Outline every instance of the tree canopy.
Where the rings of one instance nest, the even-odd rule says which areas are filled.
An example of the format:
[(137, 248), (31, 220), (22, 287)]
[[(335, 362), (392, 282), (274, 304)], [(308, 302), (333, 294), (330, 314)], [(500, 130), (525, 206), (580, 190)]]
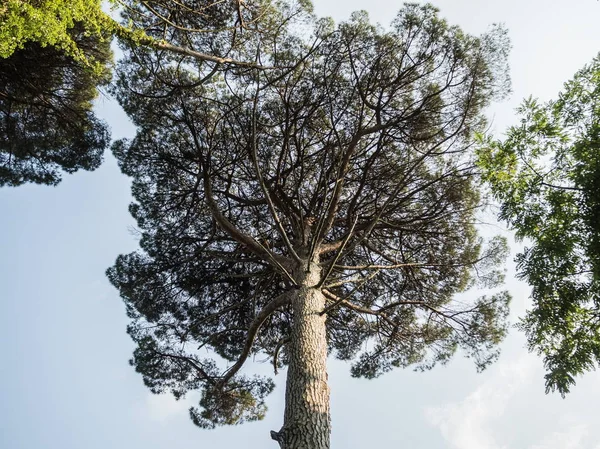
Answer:
[(64, 51), (52, 46), (43, 46), (36, 42), (28, 42), (0, 62), (0, 185), (16, 186), (28, 182), (47, 184), (57, 184), (61, 178), (61, 170), (69, 173), (80, 169), (93, 170), (101, 164), (103, 152), (110, 142), (109, 132), (105, 124), (98, 119), (92, 111), (93, 101), (97, 94), (97, 86), (108, 83), (111, 76), (106, 66), (112, 59), (109, 42), (94, 35), (88, 35), (82, 26), (76, 24), (69, 32), (78, 49), (97, 64), (96, 69), (91, 69)]
[(53, 47), (72, 57), (79, 62), (94, 63), (88, 52), (89, 48), (81, 46), (77, 33), (73, 34), (72, 29), (76, 26), (88, 36), (95, 36), (101, 38), (107, 36), (106, 29), (107, 17), (101, 9), (101, 0), (37, 0), (33, 1), (15, 0), (6, 0), (0, 10), (0, 58), (8, 58), (20, 49), (24, 49), (27, 44), (36, 43), (43, 47)]
[[(485, 244), (476, 232), (477, 214), (482, 204), (472, 152), (472, 134), (485, 128), (484, 107), (507, 91), (506, 60), (508, 46), (504, 30), (497, 28), (477, 38), (445, 23), (433, 6), (406, 5), (387, 31), (371, 24), (365, 13), (355, 13), (350, 21), (336, 26), (329, 20), (285, 21), (263, 33), (245, 34), (234, 56), (272, 70), (235, 66), (222, 70), (185, 54), (133, 47), (118, 67), (115, 95), (139, 129), (135, 139), (118, 141), (113, 150), (124, 173), (132, 177), (135, 202), (130, 206), (141, 233), (141, 251), (119, 257), (107, 275), (123, 296), (131, 322), (128, 331), (137, 345), (132, 363), (153, 392), (171, 391), (177, 398), (198, 388), (203, 392), (199, 407), (190, 410), (193, 421), (204, 428), (262, 418), (266, 410), (263, 398), (274, 388), (272, 380), (240, 371), (251, 354), (269, 359), (276, 369), (288, 366), (284, 427), (272, 435), (284, 449), (304, 447), (300, 429), (310, 429), (311, 448), (329, 448), (329, 403), (324, 362), (328, 352), (352, 363), (352, 376), (374, 378), (398, 366), (425, 369), (447, 362), (459, 347), (482, 369), (497, 357), (497, 346), (506, 332), (509, 295), (492, 291), (469, 301), (459, 294), (473, 287), (496, 288), (504, 277), (498, 267), (507, 253), (504, 240), (496, 238)], [(193, 49), (205, 35), (177, 27), (172, 34)], [(181, 11), (181, 24), (195, 16)], [(298, 409), (309, 414), (304, 422)]]
[[(276, 27), (297, 15), (312, 11), (312, 3), (307, 0), (284, 2), (265, 0), (206, 2), (170, 0), (147, 1), (129, 0), (108, 0), (112, 9), (119, 9), (123, 20), (119, 21), (103, 10), (101, 0), (7, 0), (0, 8), (0, 58), (8, 58), (16, 51), (25, 47), (27, 43), (36, 43), (43, 47), (51, 46), (63, 52), (77, 61), (101, 71), (105, 68), (102, 61), (96, 61), (79, 44), (72, 32), (75, 25), (88, 36), (94, 36), (102, 40), (112, 38), (115, 34), (122, 42), (140, 46), (149, 46), (162, 50), (185, 54), (197, 59), (221, 63), (247, 64), (232, 59), (227, 55), (242, 39), (243, 33), (264, 32), (271, 27)], [(179, 38), (190, 34), (195, 35), (193, 40)]]
[(112, 58), (109, 46), (114, 34), (125, 46), (136, 47), (150, 46), (159, 50), (181, 54), (216, 65), (233, 64), (242, 66), (255, 65), (229, 57), (250, 33), (263, 33), (296, 15), (309, 12), (310, 3), (287, 4), (285, 8), (274, 2), (260, 0), (247, 2), (227, 1), (199, 5), (195, 2), (114, 0), (112, 4), (121, 8), (123, 20), (119, 22), (103, 11), (101, 0), (8, 0), (0, 8), (0, 185), (16, 186), (28, 182), (56, 184), (61, 180), (61, 171), (70, 173), (80, 169), (92, 170), (100, 166), (103, 151), (109, 144), (109, 134), (105, 125), (95, 117), (91, 107), (100, 87), (111, 80)]
[(578, 72), (572, 80), (566, 83), (557, 100), (542, 104), (531, 98), (526, 100), (518, 111), (521, 121), (519, 125), (511, 127), (503, 141), (489, 141), (480, 152), (480, 165), (500, 205), (500, 218), (507, 221), (527, 247), (517, 258), (519, 276), (531, 284), (533, 305), (519, 326), (526, 332), (530, 349), (543, 355), (546, 371), (546, 391), (557, 390), (564, 396), (575, 382), (575, 377), (594, 368), (600, 361), (600, 57), (596, 57), (591, 63)]
[(30, 2), (19, 0), (8, 0), (0, 8), (0, 185), (16, 186), (27, 182), (57, 184), (61, 178), (61, 171), (70, 173), (80, 169), (93, 170), (101, 164), (103, 152), (110, 142), (108, 128), (92, 113), (93, 101), (98, 96), (98, 87), (110, 82), (112, 58), (110, 47), (111, 34), (104, 24), (107, 16), (101, 11), (101, 0), (42, 0)]

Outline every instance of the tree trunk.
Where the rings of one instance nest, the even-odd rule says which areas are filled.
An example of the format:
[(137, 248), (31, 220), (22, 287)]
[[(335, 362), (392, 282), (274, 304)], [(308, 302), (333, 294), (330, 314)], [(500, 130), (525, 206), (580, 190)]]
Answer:
[(317, 264), (312, 263), (308, 270), (295, 273), (300, 288), (293, 293), (292, 301), (293, 313), (292, 335), (288, 346), (289, 362), (286, 387), (284, 425), (279, 433), (273, 432), (273, 438), (278, 441), (282, 449), (329, 449), (331, 428), (330, 419), (328, 376), (326, 363), (327, 351), (325, 316), (319, 315), (325, 305), (325, 299), (320, 290), (313, 288), (319, 281), (320, 270)]

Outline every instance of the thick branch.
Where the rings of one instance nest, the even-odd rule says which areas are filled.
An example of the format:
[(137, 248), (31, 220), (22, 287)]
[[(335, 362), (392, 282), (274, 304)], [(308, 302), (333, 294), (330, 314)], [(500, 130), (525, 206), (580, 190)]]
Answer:
[(197, 60), (204, 61), (213, 62), (217, 64), (228, 64), (242, 67), (258, 69), (275, 69), (275, 67), (261, 65), (253, 62), (241, 61), (226, 57), (222, 57), (200, 52), (192, 49), (175, 45), (165, 41), (160, 41), (146, 35), (139, 36), (136, 32), (125, 27), (112, 20), (111, 26), (115, 33), (120, 39), (133, 43), (161, 50), (165, 50), (169, 52), (186, 56), (191, 57)]
[(212, 185), (210, 175), (208, 171), (208, 163), (202, 155), (202, 147), (199, 140), (194, 123), (189, 118), (184, 104), (182, 105), (184, 110), (185, 122), (192, 135), (197, 150), (200, 156), (201, 168), (201, 173), (206, 201), (213, 217), (220, 227), (234, 239), (245, 246), (251, 251), (266, 260), (270, 262), (280, 271), (295, 285), (295, 281), (285, 267), (290, 265), (289, 260), (285, 257), (274, 253), (262, 245), (255, 239), (240, 230), (224, 216), (214, 198), (212, 190)]
[(225, 374), (219, 382), (219, 386), (224, 386), (242, 367), (249, 355), (256, 336), (261, 326), (269, 316), (279, 308), (289, 302), (289, 296), (287, 292), (280, 295), (264, 306), (264, 307), (255, 318), (248, 329), (248, 331), (245, 345), (241, 354), (236, 362)]
[(274, 374), (277, 375), (278, 373), (278, 359), (279, 353), (282, 347), (288, 343), (289, 343), (290, 339), (291, 338), (286, 338), (282, 340), (277, 344), (277, 345), (274, 352), (273, 358)]

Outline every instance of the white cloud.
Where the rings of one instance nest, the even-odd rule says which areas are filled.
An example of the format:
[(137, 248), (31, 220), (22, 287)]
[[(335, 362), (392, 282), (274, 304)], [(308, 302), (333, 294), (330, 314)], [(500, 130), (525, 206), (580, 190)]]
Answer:
[(439, 430), (448, 448), (459, 449), (600, 449), (598, 444), (599, 436), (596, 424), (600, 416), (595, 408), (596, 394), (588, 394), (577, 398), (574, 393), (566, 400), (557, 402), (550, 397), (543, 395), (539, 388), (539, 382), (543, 372), (536, 357), (530, 354), (523, 354), (519, 358), (499, 364), (490, 376), (477, 386), (463, 400), (425, 409), (426, 419)]
[[(554, 432), (542, 440), (542, 442), (531, 447), (531, 449), (580, 449), (584, 447), (585, 440), (588, 435), (588, 426), (583, 424), (577, 424), (571, 419), (569, 424), (567, 424), (568, 429), (565, 431), (558, 431)], [(596, 449), (600, 449), (599, 445)]]
[(425, 413), (430, 423), (439, 428), (442, 435), (451, 447), (459, 449), (506, 449), (506, 447), (498, 443), (492, 432), (491, 426), (495, 420), (502, 416), (511, 399), (516, 393), (532, 376), (536, 361), (525, 355), (514, 361), (497, 367), (496, 372), (478, 387), (461, 402), (426, 409)]

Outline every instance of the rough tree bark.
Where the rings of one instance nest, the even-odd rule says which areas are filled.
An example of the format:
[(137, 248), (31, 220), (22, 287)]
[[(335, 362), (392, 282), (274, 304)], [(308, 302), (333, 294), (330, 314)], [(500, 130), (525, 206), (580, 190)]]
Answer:
[(293, 310), (292, 334), (288, 347), (289, 362), (286, 387), (284, 423), (280, 432), (272, 432), (273, 439), (277, 440), (282, 449), (329, 449), (331, 428), (329, 402), (329, 391), (326, 361), (327, 357), (327, 346), (325, 320), (326, 316), (321, 314), (325, 305), (325, 298), (317, 286), (320, 280), (321, 270), (317, 262), (311, 262), (297, 270), (294, 274), (300, 288), (292, 293), (291, 301)]

